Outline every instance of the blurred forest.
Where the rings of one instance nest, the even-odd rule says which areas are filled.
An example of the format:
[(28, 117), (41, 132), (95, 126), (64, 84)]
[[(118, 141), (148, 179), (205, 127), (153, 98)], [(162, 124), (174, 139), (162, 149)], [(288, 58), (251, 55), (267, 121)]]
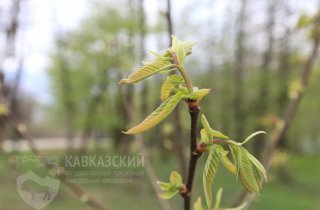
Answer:
[[(48, 80), (50, 100), (43, 103), (40, 92), (45, 90), (37, 86), (37, 92), (26, 91), (23, 87), (36, 85), (31, 83), (23, 85), (28, 49), (24, 49), (22, 34), (29, 23), (27, 16), (33, 12), (28, 0), (10, 0), (0, 4), (0, 140), (2, 144), (2, 169), (7, 171), (6, 159), (19, 150), (19, 145), (6, 151), (7, 142), (26, 139), (23, 132), (28, 130), (35, 142), (39, 139), (65, 139), (65, 149), (71, 152), (78, 147), (85, 153), (135, 154), (143, 151), (148, 159), (147, 168), (151, 167), (147, 177), (151, 180), (166, 177), (171, 165), (185, 172), (188, 143), (189, 118), (186, 105), (182, 103), (170, 118), (145, 134), (133, 137), (120, 133), (148, 116), (160, 103), (160, 89), (165, 76), (158, 75), (134, 86), (118, 86), (119, 79), (126, 77), (144, 61), (153, 60), (153, 55), (148, 51), (161, 52), (170, 46), (171, 35), (175, 34), (179, 39), (197, 42), (186, 65), (195, 85), (211, 89), (210, 95), (201, 102), (201, 112), (205, 113), (216, 129), (239, 141), (254, 131), (265, 130), (269, 135), (259, 136), (247, 146), (257, 157), (261, 157), (275, 131), (283, 122), (282, 118), (290, 101), (303, 93), (303, 97), (286, 132), (277, 145), (278, 152), (274, 155), (271, 183), (266, 184), (266, 195), (261, 197), (254, 209), (301, 209), (320, 210), (319, 177), (320, 125), (319, 111), (320, 103), (320, 65), (318, 57), (314, 61), (307, 86), (302, 85), (299, 78), (313, 46), (313, 34), (309, 27), (319, 10), (319, 2), (295, 0), (264, 0), (260, 1), (248, 0), (185, 1), (165, 0), (158, 1), (134, 0), (93, 0), (86, 3), (86, 14), (73, 29), (64, 29), (56, 18), (46, 24), (54, 24), (52, 46), (45, 54), (48, 62), (41, 71)], [(179, 199), (160, 205), (151, 185), (140, 180), (136, 185), (114, 190), (130, 203), (134, 200), (135, 192), (140, 192), (139, 199), (147, 195), (151, 197), (149, 201), (131, 209), (166, 209), (166, 204), (181, 209)], [(128, 209), (112, 193), (114, 186), (96, 189), (90, 185), (89, 190), (97, 195), (98, 200), (104, 201), (103, 194), (109, 195), (105, 203), (113, 209)], [(227, 196), (225, 204), (231, 203), (239, 188), (233, 182), (226, 185)], [(63, 200), (47, 209), (58, 209), (60, 204), (67, 209), (80, 209), (79, 204), (68, 204)], [(5, 201), (3, 197), (0, 209), (16, 209), (21, 206), (14, 206), (15, 201)], [(294, 191), (300, 193), (285, 197), (280, 201), (279, 197)], [(296, 195), (300, 200), (290, 206), (289, 200), (294, 200)], [(284, 186), (288, 182), (295, 187), (292, 191)], [(279, 190), (284, 193), (271, 198)], [(227, 182), (222, 174), (218, 179)], [(304, 160), (311, 165), (301, 164)], [(0, 197), (5, 196), (5, 192), (1, 192)], [(314, 172), (313, 177), (307, 177)], [(277, 180), (284, 185), (278, 185)]]

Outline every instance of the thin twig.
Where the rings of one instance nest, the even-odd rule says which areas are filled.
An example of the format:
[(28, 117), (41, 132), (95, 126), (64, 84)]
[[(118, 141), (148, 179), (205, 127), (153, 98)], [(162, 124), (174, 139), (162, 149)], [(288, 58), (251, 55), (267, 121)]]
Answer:
[(196, 136), (197, 128), (198, 117), (199, 115), (200, 109), (198, 106), (198, 102), (193, 100), (188, 100), (189, 113), (191, 118), (190, 139), (190, 153), (189, 166), (187, 174), (187, 180), (185, 184), (187, 189), (188, 190), (184, 193), (182, 195), (184, 199), (184, 209), (186, 210), (190, 210), (191, 195), (194, 176), (196, 170), (196, 166), (198, 158), (202, 155), (198, 152), (197, 147), (197, 140), (196, 142), (197, 134)]

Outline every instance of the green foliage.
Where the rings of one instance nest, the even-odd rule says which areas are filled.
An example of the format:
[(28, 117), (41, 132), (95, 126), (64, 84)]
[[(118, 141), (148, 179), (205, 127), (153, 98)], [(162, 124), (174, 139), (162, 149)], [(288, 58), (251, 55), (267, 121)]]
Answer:
[(201, 90), (197, 90), (191, 93), (188, 97), (190, 99), (195, 100), (199, 100), (199, 101), (205, 96), (208, 94), (209, 94), (210, 90), (211, 89), (199, 89)]
[[(230, 138), (218, 131), (212, 129), (209, 123), (204, 115), (202, 115), (201, 120), (202, 124), (204, 128), (200, 131), (201, 137), (201, 141), (206, 144), (209, 148), (209, 154), (203, 172), (203, 182), (204, 192), (207, 204), (209, 209), (211, 207), (212, 199), (212, 188), (218, 167), (220, 163), (230, 172), (240, 178), (242, 184), (248, 192), (253, 193), (258, 193), (262, 186), (262, 182), (267, 180), (266, 173), (265, 169), (260, 162), (245, 149), (242, 145), (246, 143), (251, 139), (257, 135), (266, 133), (262, 131), (255, 132), (248, 136), (243, 142), (239, 143), (229, 139)], [(230, 149), (232, 153), (235, 164), (231, 162), (227, 155), (228, 151), (224, 150), (222, 146), (215, 144), (217, 143), (223, 143), (228, 144)], [(217, 203), (219, 204), (220, 200), (220, 191), (217, 198), (219, 198)]]
[[(183, 99), (191, 99), (195, 100), (203, 98), (204, 96), (208, 94), (209, 90), (205, 89), (194, 92), (188, 93), (187, 89), (193, 88), (189, 86), (191, 83), (188, 78), (187, 74), (183, 68), (182, 68), (184, 60), (187, 55), (191, 53), (191, 47), (194, 44), (180, 41), (174, 36), (172, 36), (172, 47), (168, 49), (163, 55), (158, 55), (157, 53), (151, 52), (157, 57), (156, 60), (149, 64), (146, 64), (134, 72), (126, 79), (122, 79), (118, 84), (129, 84), (137, 82), (142, 80), (157, 73), (167, 73), (173, 70), (178, 70), (182, 75), (182, 77), (175, 74), (168, 77), (163, 84), (161, 90), (161, 98), (163, 102), (155, 111), (139, 124), (136, 126), (123, 133), (128, 134), (134, 134), (143, 132), (155, 126), (167, 117), (174, 109), (179, 102)], [(186, 84), (187, 88), (183, 86), (182, 83), (184, 82)], [(173, 92), (175, 95), (170, 96)]]
[(182, 178), (180, 174), (179, 175), (176, 171), (172, 171), (170, 175), (170, 182), (163, 182), (159, 181), (157, 182), (161, 190), (164, 191), (163, 193), (159, 195), (161, 198), (165, 199), (169, 199), (185, 188), (184, 184), (182, 182)]
[[(207, 136), (206, 136), (209, 140), (210, 141), (214, 139), (222, 139), (226, 140), (230, 139), (230, 138), (219, 131), (217, 131), (211, 128), (205, 116), (206, 115), (202, 115), (201, 117), (201, 121), (203, 126), (205, 130), (205, 132)], [(202, 142), (206, 143), (210, 143), (208, 142), (206, 142), (206, 140)], [(201, 135), (205, 137), (204, 132), (203, 130), (203, 135)]]
[[(223, 189), (221, 188), (219, 188), (218, 192), (217, 192), (214, 206), (213, 210), (241, 210), (245, 208), (247, 204), (245, 203), (247, 202), (245, 202), (239, 206), (238, 207), (230, 208), (220, 208), (220, 207), (222, 196)], [(204, 210), (203, 206), (202, 208), (201, 198), (199, 196), (198, 198), (194, 205), (194, 210)]]
[[(180, 41), (174, 36), (172, 36), (172, 47), (167, 50), (162, 56), (154, 53), (157, 57), (155, 61), (149, 64), (146, 64), (133, 73), (127, 79), (123, 79), (118, 83), (123, 84), (135, 83), (157, 73), (167, 73), (173, 70), (177, 70), (181, 73), (181, 77), (175, 74), (167, 77), (161, 88), (161, 96), (162, 104), (150, 115), (138, 125), (128, 130), (125, 134), (134, 134), (143, 132), (150, 129), (158, 124), (166, 118), (172, 112), (179, 102), (183, 99), (194, 101), (198, 104), (200, 100), (211, 91), (208, 89), (201, 89), (193, 88), (192, 83), (188, 75), (183, 66), (186, 57), (191, 51), (192, 44)], [(200, 119), (203, 126), (200, 132), (201, 138), (201, 149), (204, 145), (204, 150), (190, 152), (202, 152), (209, 151), (208, 157), (203, 172), (203, 184), (205, 197), (208, 208), (210, 208), (212, 203), (212, 189), (220, 162), (230, 172), (240, 178), (241, 183), (249, 192), (258, 193), (262, 186), (262, 181), (266, 179), (266, 172), (260, 162), (251, 155), (242, 145), (246, 143), (255, 136), (266, 132), (259, 131), (252, 134), (241, 143), (236, 142), (232, 140), (226, 135), (219, 131), (212, 129), (209, 123), (203, 114)], [(183, 184), (181, 176), (176, 172), (172, 172), (170, 176), (170, 182), (158, 182), (160, 188), (164, 191), (160, 196), (161, 198), (168, 199), (179, 193), (190, 193)], [(234, 158), (234, 164), (227, 156), (229, 152), (216, 143), (223, 143), (228, 144)], [(222, 193), (221, 188), (217, 193), (215, 209), (219, 209)], [(199, 210), (203, 209), (201, 205), (201, 200), (198, 200), (195, 205), (195, 209)], [(241, 209), (241, 206), (234, 209)]]
[(126, 132), (123, 133), (128, 134), (134, 134), (143, 132), (155, 126), (161, 122), (163, 120), (170, 115), (170, 114), (181, 100), (186, 97), (182, 91), (178, 91), (176, 94), (170, 97), (161, 104), (157, 109), (138, 125), (130, 129)]
[(203, 172), (203, 183), (205, 196), (207, 204), (209, 208), (211, 207), (212, 199), (212, 186), (214, 182), (218, 167), (220, 159), (218, 151), (214, 148), (216, 147), (214, 146), (210, 149), (209, 153)]
[(262, 182), (267, 179), (265, 170), (259, 161), (250, 154), (246, 149), (241, 146), (235, 145), (229, 145), (236, 163), (236, 173), (237, 177), (239, 177), (242, 184), (248, 192), (253, 193), (258, 193), (260, 190), (262, 186)]
[(166, 100), (170, 95), (173, 91), (177, 90), (177, 89), (181, 83), (182, 84), (184, 81), (182, 77), (176, 74), (170, 76), (169, 75), (163, 84), (161, 88), (161, 97), (160, 97), (162, 101)]
[(202, 206), (201, 199), (199, 196), (198, 198), (194, 205), (194, 210), (204, 210)]
[(128, 84), (135, 83), (153, 75), (159, 72), (170, 69), (174, 67), (174, 65), (169, 61), (170, 57), (164, 57), (166, 58), (159, 57), (153, 62), (149, 64), (146, 64), (131, 74), (128, 78), (129, 79), (123, 79), (118, 83), (121, 84)]

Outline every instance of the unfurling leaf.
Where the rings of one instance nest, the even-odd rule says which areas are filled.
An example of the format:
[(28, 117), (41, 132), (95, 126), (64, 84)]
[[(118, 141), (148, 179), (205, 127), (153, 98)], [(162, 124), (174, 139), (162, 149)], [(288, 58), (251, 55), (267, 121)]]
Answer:
[(172, 186), (172, 184), (170, 183), (165, 182), (157, 181), (157, 183), (162, 191), (167, 191), (171, 190)]
[(189, 99), (196, 100), (200, 100), (206, 95), (210, 92), (210, 89), (202, 89), (195, 91), (191, 93), (188, 97)]
[(207, 135), (207, 137), (209, 140), (210, 142), (213, 138), (212, 131), (210, 130), (212, 130), (209, 123), (206, 118), (205, 115), (202, 114), (201, 118), (201, 122), (204, 128)]
[(204, 168), (203, 175), (203, 182), (204, 190), (206, 201), (208, 208), (212, 207), (211, 206), (212, 200), (212, 186), (214, 182), (220, 159), (219, 154), (215, 148), (215, 146), (214, 146), (210, 148), (209, 154)]
[(222, 146), (218, 145), (217, 144), (216, 148), (219, 152), (221, 154), (220, 156), (220, 160), (224, 167), (230, 172), (234, 174), (236, 174), (236, 169), (235, 165), (231, 162), (227, 155), (229, 152), (224, 150)]
[(165, 101), (150, 115), (142, 122), (136, 126), (123, 133), (128, 134), (134, 134), (143, 132), (155, 126), (161, 122), (163, 120), (173, 111), (176, 106), (185, 96), (180, 90), (176, 94), (170, 97)]
[(165, 191), (159, 195), (161, 198), (165, 199), (169, 199), (178, 193), (181, 189), (185, 188), (184, 184), (182, 182), (182, 178), (180, 174), (179, 175), (176, 171), (172, 171), (170, 175), (170, 181), (169, 183), (165, 182), (157, 181), (157, 183), (162, 191)]
[(135, 83), (161, 71), (169, 69), (173, 67), (174, 65), (169, 61), (164, 59), (158, 58), (153, 62), (149, 64), (146, 64), (141, 67), (130, 75), (129, 75), (128, 79), (123, 79), (118, 83), (121, 84), (128, 84)]
[(168, 76), (166, 80), (164, 82), (161, 88), (161, 100), (163, 101), (167, 99), (175, 88), (177, 88), (179, 84), (183, 83), (184, 81), (182, 77), (178, 75), (174, 74), (175, 75)]
[(205, 144), (209, 144), (210, 142), (209, 138), (208, 137), (207, 133), (205, 129), (201, 129), (200, 134), (201, 137), (201, 141), (205, 143)]
[(199, 196), (198, 198), (194, 205), (194, 210), (204, 210), (202, 206), (201, 198)]
[(187, 53), (186, 54), (185, 47), (182, 41), (178, 40), (173, 34), (172, 36), (172, 52), (176, 57), (177, 63), (178, 61), (177, 65), (179, 66), (183, 66), (184, 65), (184, 61)]
[(214, 209), (219, 209), (221, 201), (222, 195), (222, 193), (223, 189), (221, 188), (220, 187), (217, 193), (215, 202)]
[(209, 140), (210, 141), (214, 139), (215, 138), (220, 139), (229, 140), (230, 138), (222, 133), (211, 128), (210, 125), (207, 120), (204, 114), (203, 116), (202, 114), (201, 118), (201, 122), (205, 130), (205, 133), (203, 131), (203, 135), (202, 133), (203, 136), (206, 133)]
[(219, 131), (213, 129), (211, 130), (213, 138), (214, 138), (222, 139), (227, 140), (231, 138), (225, 135)]
[(177, 186), (181, 186), (182, 184), (182, 178), (180, 174), (175, 171), (173, 171), (170, 175), (170, 183)]
[(266, 181), (266, 174), (264, 169), (260, 162), (251, 155), (246, 149), (241, 146), (233, 145), (229, 145), (235, 160), (237, 169), (237, 177), (239, 177), (242, 184), (248, 192), (253, 193), (258, 193), (262, 186), (262, 182), (264, 178)]
[(268, 134), (266, 132), (262, 131), (258, 131), (256, 132), (255, 132), (250, 135), (241, 143), (239, 144), (242, 145), (244, 144), (257, 135), (262, 134)]
[(160, 198), (165, 199), (170, 199), (171, 198), (179, 192), (179, 190), (174, 190), (170, 191), (166, 191), (160, 194), (159, 195)]

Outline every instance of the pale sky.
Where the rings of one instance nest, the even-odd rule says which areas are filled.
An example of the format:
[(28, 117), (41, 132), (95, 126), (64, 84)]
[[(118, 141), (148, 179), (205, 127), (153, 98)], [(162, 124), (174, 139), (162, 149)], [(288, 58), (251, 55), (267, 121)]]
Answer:
[[(90, 0), (28, 0), (24, 2), (23, 14), (21, 15), (23, 28), (19, 35), (17, 44), (20, 53), (24, 55), (24, 67), (21, 90), (22, 89), (36, 96), (40, 102), (46, 103), (50, 102), (51, 98), (49, 81), (45, 71), (49, 61), (47, 56), (53, 46), (54, 35), (57, 30), (67, 31), (76, 28), (81, 20), (89, 11), (90, 6), (89, 4)], [(234, 0), (226, 1), (222, 0), (218, 1), (204, 0), (200, 4), (194, 3), (200, 1), (192, 0), (188, 1), (178, 0), (172, 0), (172, 8), (174, 9), (173, 18), (175, 24), (180, 26), (187, 22), (198, 30), (197, 35), (197, 40), (208, 37), (208, 25), (210, 25), (210, 31), (220, 31), (224, 23), (224, 19), (227, 9), (237, 11), (239, 1), (234, 1), (234, 4), (229, 4)], [(165, 10), (165, 0), (145, 0), (145, 6), (147, 10), (148, 24), (154, 22), (158, 16), (159, 10)], [(316, 11), (317, 0), (291, 0), (294, 9), (307, 12), (311, 14)], [(16, 64), (13, 59), (7, 59), (5, 63), (6, 72), (10, 81)], [(174, 32), (183, 37), (187, 36), (194, 38), (192, 32), (193, 28), (184, 29), (181, 26), (179, 31)], [(263, 8), (259, 0), (255, 1), (250, 2), (256, 2), (252, 5), (258, 5), (250, 9)], [(259, 21), (263, 19), (263, 15), (249, 19), (252, 21)], [(1, 0), (0, 5), (4, 5), (11, 0)], [(211, 32), (213, 36), (219, 36), (215, 32)]]

